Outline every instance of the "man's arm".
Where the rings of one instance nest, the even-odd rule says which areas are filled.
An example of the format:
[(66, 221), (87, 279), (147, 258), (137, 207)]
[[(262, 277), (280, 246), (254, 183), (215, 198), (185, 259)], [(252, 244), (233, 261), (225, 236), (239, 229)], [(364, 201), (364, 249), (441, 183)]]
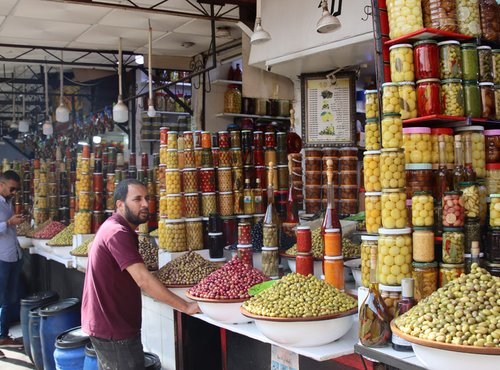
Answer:
[(22, 223), (23, 221), (24, 220), (22, 215), (18, 214), (17, 215), (13, 215), (11, 218), (6, 221), (2, 222), (0, 222), (0, 233), (1, 233), (5, 232), (8, 226), (12, 225), (16, 225), (16, 226)]
[(187, 302), (176, 295), (169, 290), (155, 277), (148, 271), (144, 263), (134, 263), (126, 268), (134, 280), (141, 289), (142, 290), (153, 298), (167, 304), (177, 310), (190, 315), (201, 312), (197, 303), (193, 303)]

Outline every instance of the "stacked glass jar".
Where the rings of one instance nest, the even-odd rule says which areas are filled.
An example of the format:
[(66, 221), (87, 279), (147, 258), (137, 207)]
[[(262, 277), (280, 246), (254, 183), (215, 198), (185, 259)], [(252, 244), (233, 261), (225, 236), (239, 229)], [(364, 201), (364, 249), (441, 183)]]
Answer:
[(75, 216), (74, 218), (75, 226), (74, 230), (75, 234), (91, 234), (92, 230), (91, 190), (92, 190), (91, 158), (91, 151), (89, 143), (82, 146), (82, 152), (77, 154), (76, 177), (75, 187), (76, 199)]
[[(344, 290), (344, 281), (343, 264), (344, 264), (342, 252), (341, 232), (340, 229), (326, 229), (323, 237), (324, 239), (324, 257), (323, 266), (325, 277), (325, 281), (329, 284), (341, 290)], [(299, 240), (299, 229), (297, 232), (297, 249), (299, 246), (298, 244)], [(297, 261), (297, 267), (298, 265), (298, 259)]]

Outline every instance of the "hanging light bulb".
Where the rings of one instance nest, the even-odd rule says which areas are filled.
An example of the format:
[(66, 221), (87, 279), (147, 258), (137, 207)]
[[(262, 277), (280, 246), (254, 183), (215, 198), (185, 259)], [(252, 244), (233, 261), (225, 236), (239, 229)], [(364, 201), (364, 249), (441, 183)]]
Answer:
[(51, 136), (53, 133), (53, 126), (50, 119), (47, 119), (42, 126), (42, 130), (43, 134), (47, 136)]
[(257, 0), (256, 9), (256, 17), (254, 29), (253, 33), (250, 40), (251, 44), (259, 44), (263, 42), (267, 41), (271, 39), (271, 37), (269, 33), (263, 29), (262, 25), (261, 12), (261, 0)]
[(118, 64), (119, 92), (118, 99), (117, 103), (113, 107), (113, 120), (118, 123), (124, 123), (128, 121), (128, 107), (124, 104), (122, 96), (122, 41), (119, 37), (119, 57)]
[[(322, 15), (318, 21), (316, 27), (318, 33), (328, 33), (333, 31), (339, 28), (341, 24), (336, 15), (340, 15), (341, 7), (341, 0), (339, 6), (339, 11), (332, 15), (328, 9), (327, 0), (322, 0)], [(334, 6), (334, 1), (332, 4), (332, 9)]]
[(149, 24), (148, 45), (148, 83), (149, 91), (148, 108), (148, 112), (147, 110), (148, 117), (152, 118), (156, 116), (156, 112), (154, 106), (152, 86), (152, 29), (150, 20), (148, 20)]
[[(69, 117), (70, 113), (68, 108), (64, 105), (64, 98), (63, 91), (64, 87), (63, 78), (64, 78), (63, 73), (63, 65), (61, 62), (60, 71), (60, 103), (57, 109), (56, 110), (56, 121), (61, 123), (65, 123), (69, 121)], [(63, 53), (61, 50), (61, 61), (63, 61)]]
[(20, 133), (24, 133), (29, 132), (30, 122), (27, 118), (26, 120), (25, 109), (25, 96), (23, 93), (22, 100), (22, 118), (19, 122), (19, 127), (18, 129)]
[(44, 68), (45, 88), (45, 113), (46, 119), (42, 126), (42, 131), (44, 135), (49, 136), (53, 134), (53, 127), (49, 113), (48, 92), (48, 71), (47, 66), (46, 64)]

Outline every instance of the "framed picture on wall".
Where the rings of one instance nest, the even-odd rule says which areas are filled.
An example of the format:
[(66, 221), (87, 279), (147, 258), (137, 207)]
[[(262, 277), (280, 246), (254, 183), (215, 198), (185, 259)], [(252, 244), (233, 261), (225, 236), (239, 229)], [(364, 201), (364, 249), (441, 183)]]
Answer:
[(301, 75), (302, 131), (304, 147), (351, 146), (356, 146), (356, 132), (355, 115), (356, 111), (355, 90), (355, 82), (356, 74), (352, 72), (340, 72), (335, 74), (323, 73), (305, 74)]

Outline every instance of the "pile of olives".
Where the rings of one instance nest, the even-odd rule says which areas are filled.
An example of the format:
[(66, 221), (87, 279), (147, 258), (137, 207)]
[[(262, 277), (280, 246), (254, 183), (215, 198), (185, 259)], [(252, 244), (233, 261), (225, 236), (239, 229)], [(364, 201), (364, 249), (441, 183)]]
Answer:
[(74, 224), (72, 223), (67, 227), (65, 228), (51, 239), (47, 242), (47, 245), (55, 247), (58, 246), (71, 246), (73, 243), (74, 228)]
[(185, 254), (169, 262), (158, 271), (156, 276), (164, 285), (192, 285), (196, 284), (209, 275), (217, 269), (216, 265), (206, 260), (197, 253), (193, 251), (190, 251)]

